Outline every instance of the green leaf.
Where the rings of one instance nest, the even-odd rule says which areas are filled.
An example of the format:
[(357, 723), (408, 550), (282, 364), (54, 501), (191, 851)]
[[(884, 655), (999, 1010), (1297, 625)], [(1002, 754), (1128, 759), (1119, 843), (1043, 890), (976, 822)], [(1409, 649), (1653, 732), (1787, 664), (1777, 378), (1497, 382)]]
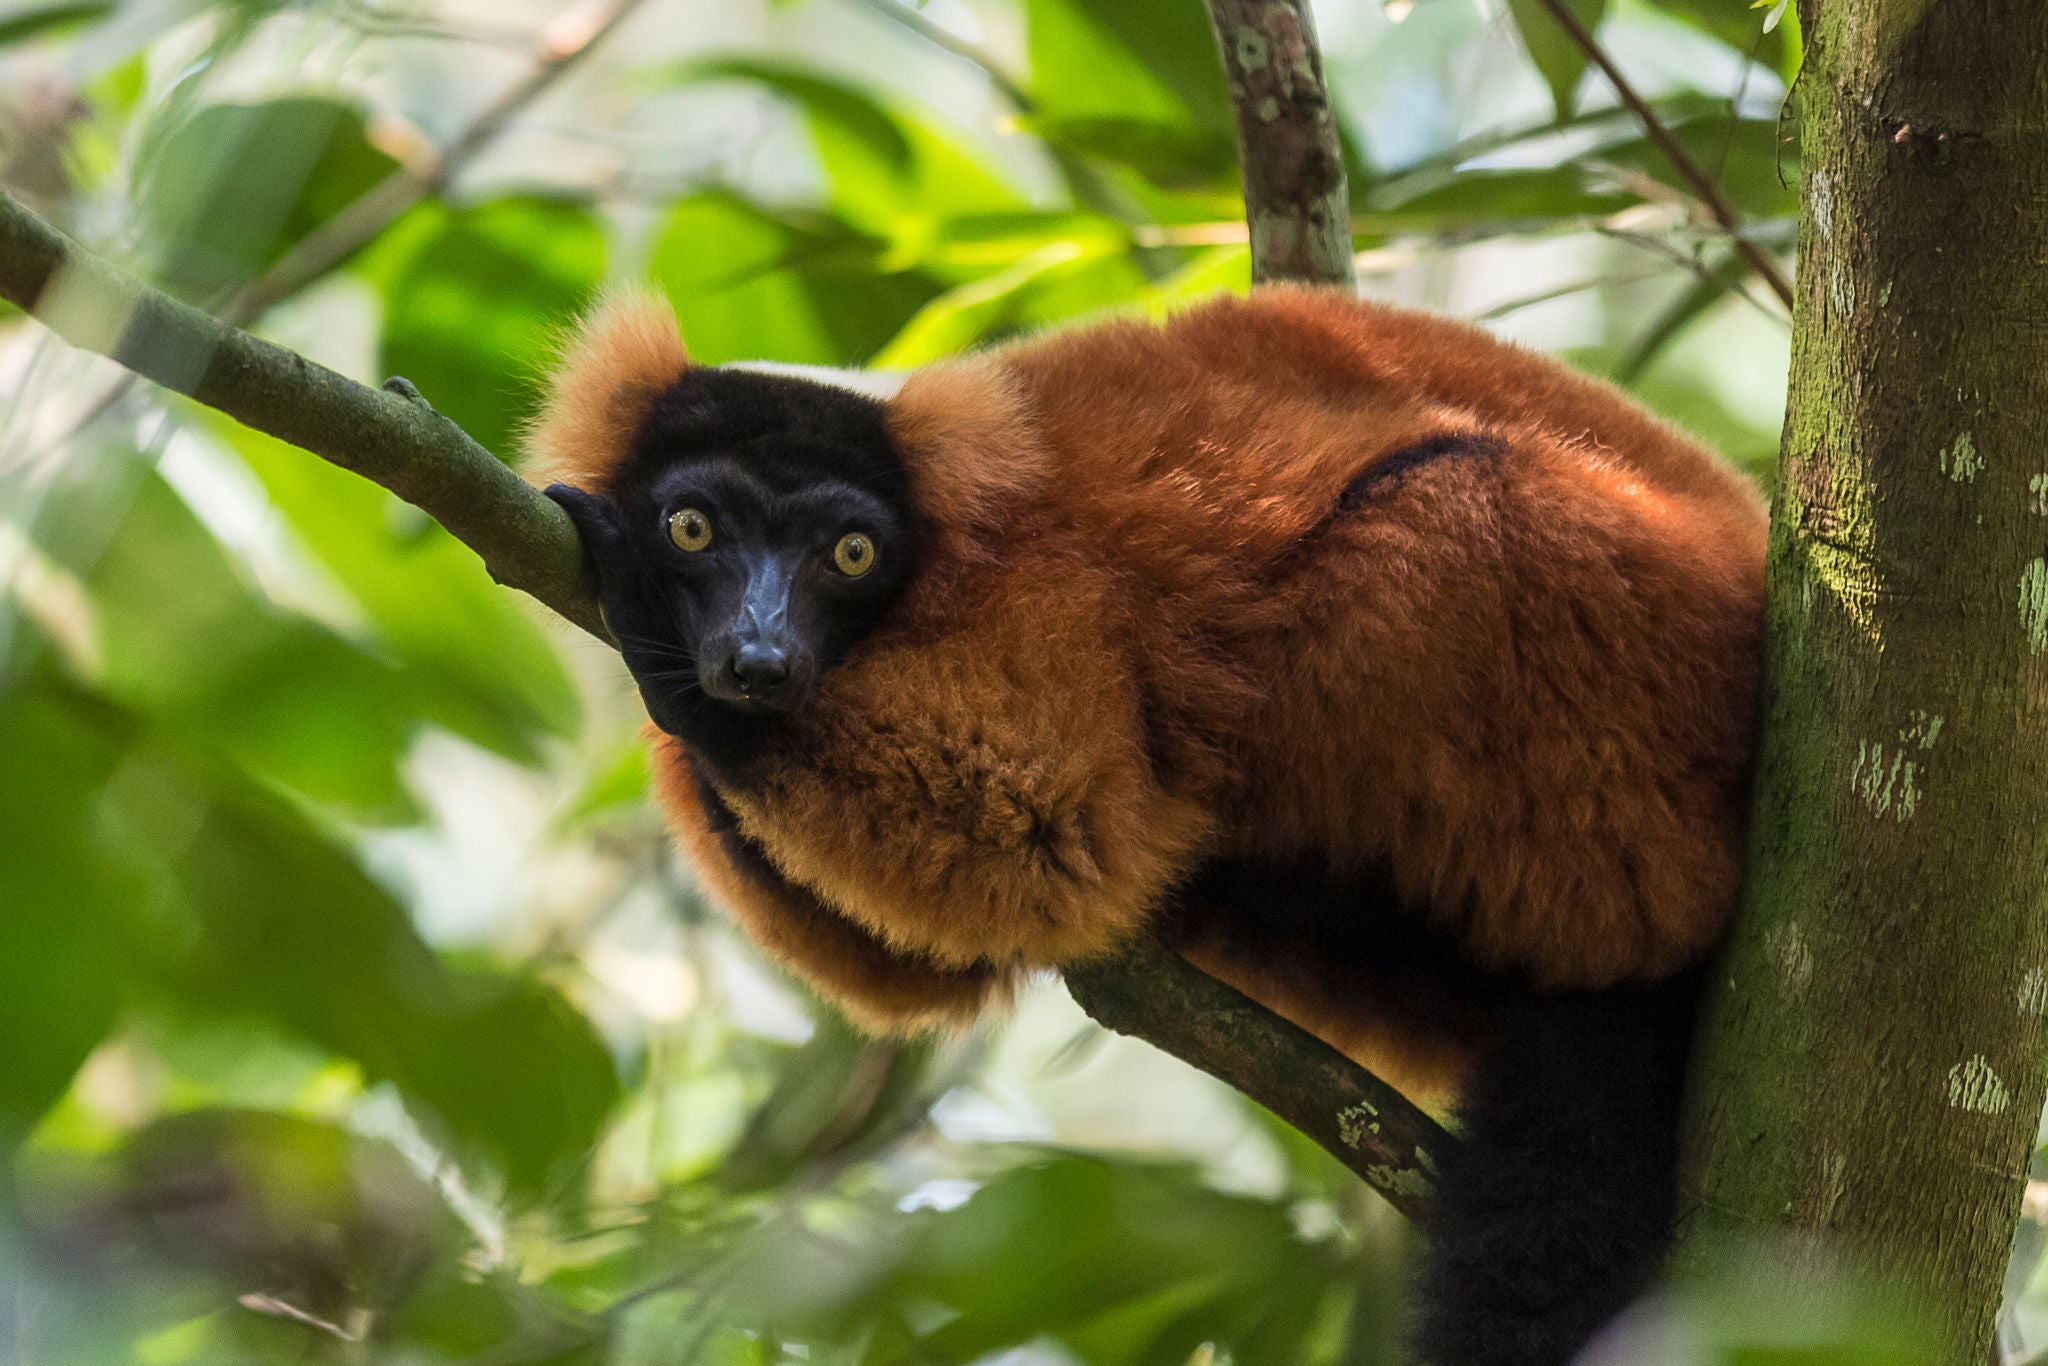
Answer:
[(15, 44), (60, 31), (75, 25), (99, 19), (111, 13), (115, 7), (113, 0), (77, 0), (71, 3), (11, 6), (0, 10), (0, 46)]
[[(1559, 23), (1542, 0), (1508, 0), (1508, 9), (1529, 56), (1548, 85), (1560, 118), (1568, 117), (1575, 108), (1577, 88), (1589, 62), (1585, 51)], [(1608, 9), (1608, 0), (1564, 0), (1568, 9), (1588, 34), (1595, 34)]]
[(1033, 297), (1050, 285), (1100, 262), (1105, 253), (1080, 241), (1060, 241), (1041, 248), (1008, 268), (952, 290), (928, 303), (874, 359), (875, 366), (885, 369), (911, 368), (961, 352), (1033, 317)]
[(1017, 121), (1051, 145), (1069, 153), (1115, 162), (1130, 167), (1163, 188), (1210, 188), (1232, 181), (1236, 174), (1236, 148), (1231, 136), (1185, 122), (1100, 115), (1037, 115)]
[[(147, 895), (146, 883), (130, 852), (113, 839), (99, 813), (101, 796), (126, 754), (123, 736), (96, 717), (61, 705), (33, 680), (16, 676), (9, 691), (0, 692), (0, 870), (4, 870), (4, 891), (0, 891), (0, 1169), (8, 1166), (8, 1154), (66, 1089), (74, 1072), (108, 1031), (129, 991), (128, 972), (139, 945), (136, 916)], [(30, 644), (18, 636), (11, 645), (17, 665)], [(0, 1191), (10, 1183), (1, 1169)]]
[(179, 496), (159, 477), (133, 467), (127, 472), (59, 487), (46, 503), (34, 534), (48, 554), (77, 573), (93, 599), (104, 666), (97, 682), (109, 697), (271, 781), (372, 818), (402, 819), (415, 809), (398, 767), (419, 712), (405, 694), (404, 680), (388, 661), (304, 618), (280, 612), (255, 591)]
[(1179, 1366), (1206, 1340), (1244, 1361), (1297, 1361), (1321, 1300), (1348, 1291), (1345, 1266), (1332, 1251), (1299, 1238), (1284, 1204), (1215, 1193), (1189, 1169), (1056, 1155), (997, 1176), (956, 1209), (909, 1217), (879, 1215), (825, 1232), (760, 1240), (737, 1268), (729, 1322), (740, 1327), (757, 1324), (813, 1341), (869, 1343), (859, 1360), (877, 1366), (898, 1362), (971, 1361), (1048, 1336), (1094, 1366)]
[(393, 171), (397, 163), (367, 142), (362, 115), (350, 106), (316, 97), (293, 97), (255, 104), (209, 105), (147, 143), (142, 159), (140, 215), (148, 235), (155, 276), (165, 288), (189, 299), (209, 300), (257, 275), (293, 244)]
[(553, 643), (516, 596), (493, 583), (473, 552), (374, 484), (253, 431), (219, 419), (214, 432), (243, 458), (305, 547), (366, 614), (379, 654), (395, 663), (404, 700), (417, 714), (504, 756), (528, 764), (540, 762), (542, 736), (573, 736), (580, 722), (581, 703)]
[(440, 1118), (454, 1136), (498, 1162), (516, 1189), (541, 1192), (587, 1152), (620, 1090), (610, 1055), (588, 1022), (553, 990), (523, 975), (452, 968), (419, 939), (403, 909), (359, 868), (352, 857), (288, 808), (217, 774), (203, 813), (181, 849), (166, 852), (201, 936), (178, 977), (187, 1009), (257, 1012), (360, 1064), (369, 1080), (389, 1080)]
[(422, 206), (393, 228), (390, 240), (364, 264), (364, 271), (385, 293), (386, 315), (382, 359), (386, 371), (411, 379), (427, 399), (503, 460), (514, 457), (519, 424), (537, 407), (537, 386), (555, 336), (589, 301), (604, 272), (607, 253), (604, 231), (588, 206), (575, 201), (515, 195), (456, 210), (434, 202)]
[[(1669, 126), (1696, 164), (1715, 179), (1732, 206), (1747, 219), (1792, 219), (1798, 212), (1798, 164), (1796, 143), (1782, 139), (1776, 119), (1746, 118), (1731, 121), (1724, 114), (1699, 116)], [(1637, 169), (1691, 196), (1693, 189), (1649, 139), (1639, 134), (1622, 141), (1606, 143), (1586, 153), (1586, 159)]]
[(1362, 222), (1370, 227), (1381, 217), (1408, 231), (1454, 232), (1476, 224), (1543, 224), (1611, 214), (1641, 201), (1633, 194), (1589, 187), (1587, 170), (1569, 164), (1539, 169), (1469, 170), (1429, 176), (1407, 176), (1381, 187)]
[(379, 653), (311, 621), (279, 610), (254, 589), (177, 493), (157, 475), (137, 472), (134, 476), (66, 486), (48, 501), (36, 529), (37, 540), (57, 561), (75, 569), (93, 597), (104, 664), (98, 684), (109, 695), (191, 743), (236, 762), (254, 775), (374, 820), (408, 819), (416, 810), (399, 768), (409, 741), (425, 711), (407, 676)]
[(1028, 0), (1026, 11), (1033, 91), (1048, 115), (1059, 118), (1095, 116), (1187, 125), (1232, 139), (1233, 118), (1216, 43), (1202, 7), (1177, 0)]
[(814, 128), (827, 127), (866, 150), (878, 164), (898, 176), (907, 176), (914, 170), (915, 156), (910, 140), (896, 116), (869, 95), (840, 80), (791, 63), (736, 55), (694, 59), (662, 66), (649, 75), (663, 83), (682, 85), (722, 80), (737, 80), (763, 86), (797, 103), (811, 118)]
[(1748, 265), (1737, 252), (1725, 251), (1717, 262), (1707, 268), (1705, 276), (1696, 280), (1653, 320), (1616, 368), (1615, 379), (1624, 386), (1633, 386), (1671, 343), (1743, 282), (1748, 273)]
[(655, 246), (650, 271), (674, 305), (692, 356), (708, 364), (763, 358), (796, 363), (842, 366), (866, 363), (943, 286), (917, 271), (886, 269), (882, 260), (887, 244), (827, 214), (775, 215), (729, 193), (713, 192), (689, 197), (676, 205)]
[(1645, 0), (1653, 7), (1720, 41), (1744, 56), (1752, 58), (1773, 72), (1781, 72), (1789, 47), (1796, 47), (1796, 40), (1782, 22), (1766, 30), (1768, 0), (1765, 7), (1745, 6), (1732, 0)]
[(554, 814), (553, 829), (564, 832), (582, 831), (622, 821), (650, 821), (650, 760), (646, 743), (638, 735), (618, 749), (607, 763), (599, 765), (580, 789)]

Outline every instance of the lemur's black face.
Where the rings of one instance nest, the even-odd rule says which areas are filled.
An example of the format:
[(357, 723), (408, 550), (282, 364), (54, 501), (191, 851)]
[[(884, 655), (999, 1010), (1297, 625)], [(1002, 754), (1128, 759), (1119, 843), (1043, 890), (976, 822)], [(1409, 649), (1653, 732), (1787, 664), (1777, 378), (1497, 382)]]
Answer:
[(738, 764), (784, 719), (802, 708), (822, 674), (877, 625), (910, 573), (916, 549), (903, 468), (888, 438), (879, 402), (801, 379), (703, 368), (689, 372), (658, 399), (605, 497), (557, 484), (547, 491), (575, 520), (594, 569), (606, 617), (655, 723), (724, 767)]

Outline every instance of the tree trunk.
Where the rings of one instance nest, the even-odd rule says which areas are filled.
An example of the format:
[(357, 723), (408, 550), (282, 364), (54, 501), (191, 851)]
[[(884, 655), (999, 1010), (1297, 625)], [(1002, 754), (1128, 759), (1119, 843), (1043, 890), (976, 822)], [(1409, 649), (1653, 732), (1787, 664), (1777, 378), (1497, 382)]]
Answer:
[(1792, 378), (1769, 561), (1767, 696), (1747, 905), (1704, 1037), (1692, 1132), (1683, 1267), (1700, 1264), (1722, 1235), (1795, 1229), (1927, 1312), (1945, 1363), (1983, 1363), (2044, 1091), (2043, 1015), (2048, 1002), (2048, 450), (2048, 7), (2039, 0), (1799, 0), (1808, 49), (1797, 91), (1806, 184)]

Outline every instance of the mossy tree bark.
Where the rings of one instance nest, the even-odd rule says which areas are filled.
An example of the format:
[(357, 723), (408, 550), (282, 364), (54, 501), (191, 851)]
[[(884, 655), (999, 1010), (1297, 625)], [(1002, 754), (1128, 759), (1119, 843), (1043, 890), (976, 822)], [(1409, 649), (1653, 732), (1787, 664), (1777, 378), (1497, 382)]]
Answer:
[(1795, 1229), (1926, 1309), (1939, 1335), (1942, 1361), (1978, 1365), (1985, 1357), (2048, 1072), (2043, 1016), (2048, 1007), (2048, 428), (2048, 8), (2038, 0), (1799, 0), (1808, 53), (1797, 90), (1806, 186), (1792, 380), (1770, 552), (1768, 692), (1748, 902), (1706, 1032), (1695, 1098), (1683, 1264), (1697, 1264), (1724, 1234)]

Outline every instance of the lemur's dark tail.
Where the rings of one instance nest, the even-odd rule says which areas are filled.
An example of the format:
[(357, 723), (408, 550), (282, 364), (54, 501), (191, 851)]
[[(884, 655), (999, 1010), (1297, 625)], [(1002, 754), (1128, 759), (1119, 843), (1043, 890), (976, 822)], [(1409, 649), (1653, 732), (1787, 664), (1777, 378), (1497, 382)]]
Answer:
[(1441, 1173), (1417, 1295), (1416, 1356), (1429, 1366), (1565, 1366), (1604, 1323), (1647, 1289), (1667, 1244), (1675, 1197), (1676, 1137), (1686, 1068), (1704, 973), (1697, 970), (1665, 984), (1536, 998), (1525, 1015), (1510, 1020), (1478, 1068), (1461, 1107), (1465, 1142)]

